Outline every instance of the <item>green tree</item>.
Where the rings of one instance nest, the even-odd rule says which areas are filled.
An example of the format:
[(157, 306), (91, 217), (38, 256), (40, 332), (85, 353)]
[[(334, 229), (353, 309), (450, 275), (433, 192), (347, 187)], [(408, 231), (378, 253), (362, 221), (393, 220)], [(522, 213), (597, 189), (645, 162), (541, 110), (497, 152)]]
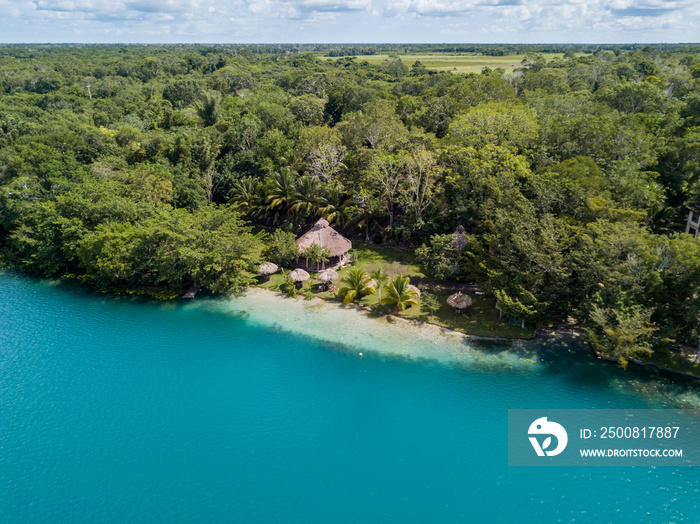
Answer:
[(374, 287), (370, 286), (371, 279), (364, 269), (353, 267), (351, 267), (341, 281), (345, 286), (341, 287), (339, 291), (344, 298), (344, 304), (348, 304), (356, 299), (361, 298), (367, 295), (372, 294), (376, 291)]
[(281, 267), (284, 267), (300, 257), (300, 253), (298, 247), (295, 242), (296, 236), (291, 232), (285, 231), (281, 229), (275, 229), (265, 242), (265, 246), (261, 254), (262, 258), (266, 260), (274, 263)]
[(590, 314), (590, 319), (593, 325), (587, 331), (589, 337), (597, 351), (608, 357), (617, 359), (624, 366), (628, 359), (652, 355), (652, 342), (656, 329), (651, 321), (652, 309), (642, 307), (627, 300), (624, 294), (620, 294), (615, 304), (594, 304)]
[(452, 143), (468, 146), (482, 147), (488, 144), (511, 147), (521, 151), (533, 145), (538, 137), (539, 125), (535, 113), (528, 107), (520, 103), (510, 102), (488, 102), (467, 110), (456, 117), (451, 124), (447, 137)]
[(343, 142), (351, 149), (367, 148), (374, 149), (380, 148), (386, 151), (391, 151), (408, 137), (403, 123), (396, 114), (394, 105), (387, 100), (377, 100), (364, 105), (361, 111), (351, 115), (337, 126), (343, 136)]
[(331, 252), (329, 247), (321, 246), (318, 244), (314, 243), (304, 249), (300, 256), (306, 260), (307, 268), (311, 263), (318, 269), (322, 264), (325, 268), (325, 263), (329, 261)]
[(628, 82), (613, 86), (602, 91), (599, 96), (614, 109), (630, 114), (643, 113), (652, 113), (659, 110), (664, 102), (665, 98), (663, 91), (658, 87), (649, 82)]
[(447, 234), (443, 235), (432, 235), (428, 245), (424, 244), (415, 251), (417, 259), (422, 265), (430, 276), (439, 279), (445, 279), (454, 275), (459, 269), (459, 253), (453, 243), (455, 239), (455, 234)]
[(271, 175), (266, 181), (265, 194), (265, 202), (272, 219), (273, 224), (279, 223), (280, 219), (285, 219), (290, 211), (297, 192), (297, 187), (298, 175), (288, 167), (284, 167)]
[(397, 275), (384, 286), (384, 290), (386, 294), (385, 298), (381, 300), (381, 304), (392, 307), (394, 313), (404, 310), (413, 305), (418, 305), (417, 292), (413, 289), (409, 288), (410, 284), (410, 279), (401, 275)]
[(218, 93), (206, 93), (201, 101), (195, 103), (194, 107), (200, 117), (203, 121), (205, 127), (213, 126), (217, 123), (221, 115), (221, 95)]
[(389, 279), (390, 278), (389, 274), (385, 272), (382, 266), (381, 266), (375, 270), (370, 272), (370, 276), (376, 283), (378, 294), (378, 298), (381, 303), (381, 294), (382, 288)]
[(440, 309), (441, 305), (437, 297), (431, 294), (426, 293), (421, 296), (421, 309), (425, 312), (428, 319), (434, 318)]

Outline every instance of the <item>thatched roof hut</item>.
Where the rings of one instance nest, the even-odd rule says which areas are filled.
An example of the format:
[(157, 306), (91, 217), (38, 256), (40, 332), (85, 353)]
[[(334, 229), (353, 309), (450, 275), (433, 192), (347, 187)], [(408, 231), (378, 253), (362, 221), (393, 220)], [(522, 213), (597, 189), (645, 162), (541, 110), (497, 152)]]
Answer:
[(419, 288), (414, 285), (410, 285), (409, 284), (408, 289), (414, 291), (415, 294), (417, 298), (420, 298), (421, 294), (421, 292)]
[(317, 279), (320, 281), (325, 283), (334, 281), (338, 279), (339, 277), (338, 273), (332, 269), (326, 269), (318, 274)]
[(267, 276), (271, 275), (278, 271), (279, 267), (275, 264), (270, 262), (265, 262), (259, 265), (258, 272), (263, 275)]
[(460, 251), (469, 243), (469, 239), (465, 229), (461, 224), (456, 229), (454, 233), (454, 240), (451, 241), (450, 246), (457, 250)]
[(331, 258), (342, 258), (352, 247), (352, 242), (333, 229), (325, 219), (321, 218), (314, 225), (310, 230), (296, 240), (295, 242), (303, 256), (304, 251), (314, 243), (322, 247), (327, 247), (330, 251)]
[(469, 296), (460, 292), (459, 292), (452, 295), (447, 299), (447, 303), (458, 311), (463, 310), (472, 305), (472, 298)]
[(286, 277), (296, 282), (302, 282), (308, 280), (310, 277), (309, 273), (302, 269), (298, 268), (288, 274)]

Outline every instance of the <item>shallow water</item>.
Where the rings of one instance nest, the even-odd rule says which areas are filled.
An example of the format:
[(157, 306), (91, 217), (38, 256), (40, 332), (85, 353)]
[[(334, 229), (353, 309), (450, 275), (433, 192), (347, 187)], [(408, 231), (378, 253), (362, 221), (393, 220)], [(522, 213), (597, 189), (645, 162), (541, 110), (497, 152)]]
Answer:
[(407, 322), (392, 323), (331, 304), (280, 299), (269, 292), (253, 291), (240, 298), (168, 303), (98, 295), (61, 282), (36, 281), (7, 272), (0, 279), (0, 522), (94, 521), (383, 522), (566, 521), (625, 522), (698, 521), (699, 468), (515, 468), (507, 466), (507, 410), (517, 408), (605, 408), (700, 407), (697, 388), (689, 380), (671, 380), (644, 372), (630, 373), (597, 361), (574, 339), (549, 339), (512, 343), (473, 342), (437, 329), (420, 329)]

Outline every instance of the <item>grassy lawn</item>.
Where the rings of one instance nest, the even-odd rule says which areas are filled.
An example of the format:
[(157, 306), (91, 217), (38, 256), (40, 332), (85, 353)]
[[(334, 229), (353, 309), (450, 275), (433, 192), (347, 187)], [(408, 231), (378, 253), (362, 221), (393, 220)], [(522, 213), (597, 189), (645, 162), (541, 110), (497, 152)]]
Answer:
[[(493, 69), (500, 67), (510, 72), (519, 67), (525, 55), (487, 56), (463, 53), (434, 53), (430, 54), (402, 54), (396, 55), (382, 54), (357, 56), (358, 62), (366, 61), (374, 65), (379, 65), (391, 57), (397, 56), (409, 67), (418, 60), (429, 69), (441, 71), (452, 71), (458, 73), (478, 73), (485, 67)], [(545, 58), (549, 61), (555, 58), (561, 58), (564, 54), (544, 54)], [(338, 58), (327, 58), (332, 60)]]
[[(362, 268), (369, 272), (381, 267), (392, 276), (399, 275), (409, 276), (414, 284), (419, 278), (424, 283), (422, 291), (423, 295), (432, 294), (437, 298), (440, 308), (433, 317), (429, 318), (419, 305), (400, 312), (398, 316), (409, 319), (425, 321), (475, 336), (514, 338), (527, 338), (533, 336), (535, 330), (527, 325), (525, 329), (504, 320), (499, 320), (494, 297), (487, 295), (478, 295), (468, 291), (474, 302), (463, 314), (458, 314), (446, 302), (447, 297), (456, 291), (439, 289), (439, 285), (432, 286), (416, 261), (413, 252), (401, 251), (395, 249), (360, 246), (353, 250), (353, 254), (356, 258), (355, 266)], [(342, 298), (336, 290), (343, 286), (341, 281), (348, 271), (347, 267), (340, 270), (335, 292), (314, 292), (314, 296), (324, 299), (341, 301)], [(362, 305), (371, 307), (379, 312), (389, 313), (387, 308), (379, 304), (378, 293), (364, 297), (356, 302)], [(278, 290), (285, 278), (279, 272), (265, 282), (261, 282), (260, 287)], [(318, 283), (314, 278), (316, 274), (312, 273), (311, 282)]]

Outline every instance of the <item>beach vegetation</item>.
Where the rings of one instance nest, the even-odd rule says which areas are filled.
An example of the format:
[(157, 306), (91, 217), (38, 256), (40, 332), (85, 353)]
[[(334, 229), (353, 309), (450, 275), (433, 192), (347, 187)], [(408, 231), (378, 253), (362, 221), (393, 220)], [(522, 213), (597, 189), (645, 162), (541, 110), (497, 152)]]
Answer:
[(381, 304), (390, 307), (394, 313), (404, 310), (412, 306), (418, 306), (418, 295), (416, 291), (410, 288), (410, 278), (402, 275), (397, 275), (384, 286), (385, 297), (381, 300)]
[(373, 286), (370, 277), (364, 269), (356, 267), (350, 267), (346, 274), (341, 280), (344, 286), (340, 288), (339, 292), (343, 299), (344, 304), (348, 304), (358, 299), (376, 292), (376, 287)]

